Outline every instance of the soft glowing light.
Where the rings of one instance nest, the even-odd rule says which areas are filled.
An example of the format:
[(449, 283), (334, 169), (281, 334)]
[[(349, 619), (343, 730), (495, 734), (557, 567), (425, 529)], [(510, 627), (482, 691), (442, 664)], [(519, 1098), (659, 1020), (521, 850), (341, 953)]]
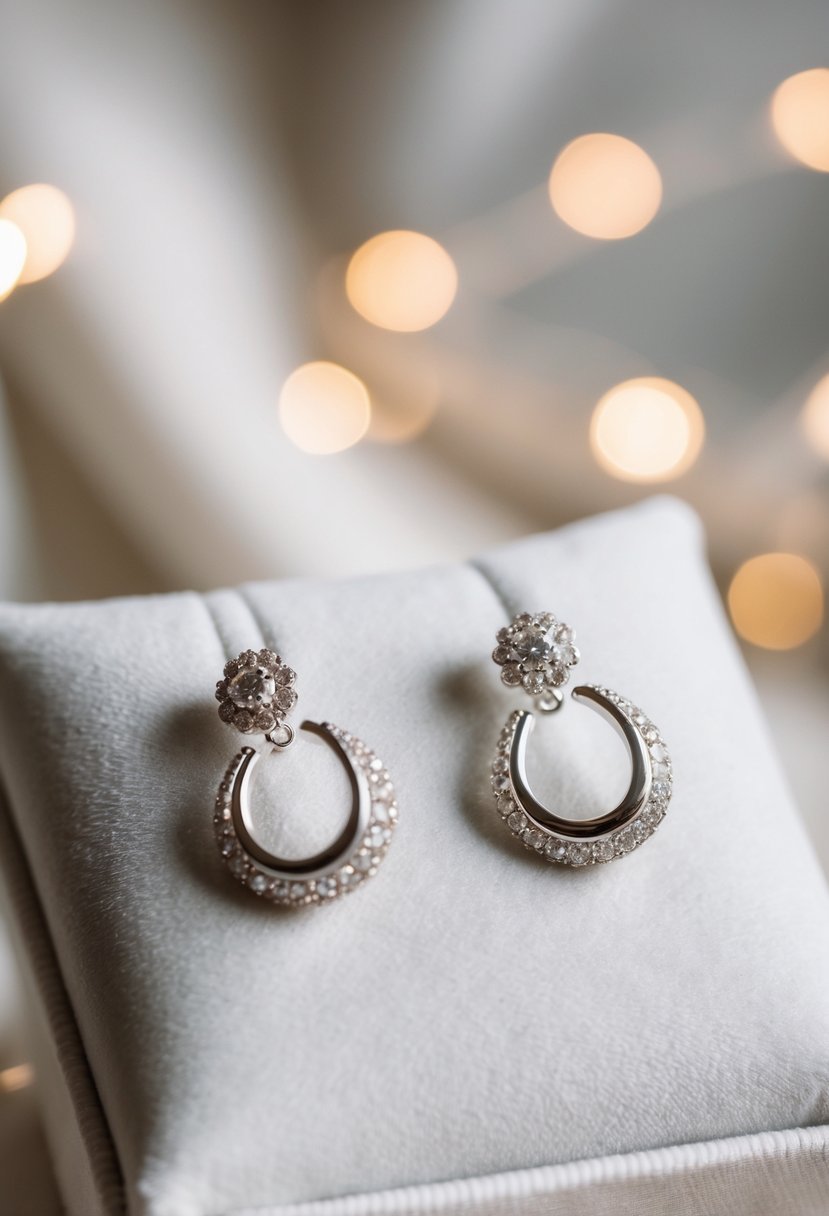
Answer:
[(44, 278), (53, 273), (64, 262), (73, 244), (75, 233), (75, 218), (71, 202), (62, 191), (48, 184), (34, 184), (19, 188), (7, 196), (0, 204), (0, 216), (15, 223), (24, 234), (28, 251), (24, 267), (19, 279), (20, 283), (31, 283)]
[(802, 427), (809, 441), (817, 453), (829, 462), (829, 374), (819, 381), (810, 394), (804, 406), (801, 418)]
[(0, 218), (0, 301), (8, 295), (19, 281), (25, 263), (27, 250), (25, 236), (18, 226), (11, 221)]
[(341, 451), (357, 443), (367, 431), (371, 414), (369, 394), (363, 382), (350, 371), (334, 363), (319, 361), (301, 365), (285, 380), (279, 400), (279, 415), (284, 431), (294, 444), (303, 451), (315, 454), (329, 454)]
[(380, 327), (401, 332), (421, 331), (437, 323), (450, 308), (457, 291), (457, 272), (451, 257), (439, 243), (426, 235), (410, 231), (388, 231), (373, 237), (359, 248), (350, 259), (346, 274), (346, 292), (351, 305), (367, 320)]
[(772, 96), (771, 109), (772, 126), (780, 142), (789, 153), (802, 163), (816, 170), (829, 172), (829, 68), (816, 68), (793, 75), (782, 82)]
[(0, 1071), (0, 1091), (7, 1092), (13, 1092), (30, 1086), (34, 1078), (32, 1066), (26, 1063), (22, 1063)]
[(629, 237), (641, 231), (656, 215), (662, 199), (662, 184), (659, 171), (649, 155), (636, 143), (615, 134), (595, 133), (581, 136), (565, 146), (556, 159), (549, 178), (549, 193), (554, 210), (563, 221), (580, 233), (599, 239), (619, 239)]
[(813, 636), (820, 627), (823, 619), (823, 592), (820, 576), (816, 568), (805, 558), (795, 554), (778, 552), (759, 555), (748, 560), (738, 569), (732, 580), (728, 593), (729, 610), (736, 630), (747, 641), (766, 649), (781, 650), (797, 647)]
[(590, 441), (595, 458), (604, 469), (617, 478), (637, 482), (668, 480), (680, 476), (694, 463), (702, 446), (705, 431), (703, 415), (695, 399), (677, 383), (657, 377), (643, 377), (622, 382), (611, 389), (597, 403), (591, 420)]

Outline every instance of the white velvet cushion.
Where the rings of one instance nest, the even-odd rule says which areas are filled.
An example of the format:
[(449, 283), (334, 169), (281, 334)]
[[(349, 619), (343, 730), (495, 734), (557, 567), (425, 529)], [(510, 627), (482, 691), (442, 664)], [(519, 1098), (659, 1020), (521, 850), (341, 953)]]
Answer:
[[(133, 1209), (159, 1216), (201, 1216), (488, 1175), (663, 1146), (824, 1123), (829, 1115), (829, 899), (780, 775), (754, 695), (705, 564), (698, 522), (685, 505), (660, 498), (501, 549), (476, 563), (341, 583), (281, 582), (229, 591), (68, 606), (4, 607), (0, 613), (1, 775)], [(221, 866), (211, 835), (212, 800), (224, 767), (240, 739), (218, 721), (211, 690), (228, 655), (266, 641), (300, 672), (301, 711), (348, 727), (374, 746), (392, 770), (400, 800), (400, 828), (380, 873), (365, 888), (327, 908), (282, 914), (237, 887)], [(550, 867), (513, 843), (493, 813), (486, 771), (496, 736), (516, 697), (502, 689), (489, 656), (497, 627), (519, 608), (550, 608), (576, 627), (583, 656), (577, 675), (618, 689), (644, 707), (662, 729), (673, 754), (676, 790), (670, 814), (654, 839), (625, 860), (579, 872)], [(624, 775), (614, 734), (597, 718), (571, 705), (537, 731), (536, 777), (552, 799), (607, 800)], [(277, 798), (296, 840), (323, 837), (342, 812), (340, 779), (309, 740), (292, 755), (269, 760), (260, 790), (263, 825)]]

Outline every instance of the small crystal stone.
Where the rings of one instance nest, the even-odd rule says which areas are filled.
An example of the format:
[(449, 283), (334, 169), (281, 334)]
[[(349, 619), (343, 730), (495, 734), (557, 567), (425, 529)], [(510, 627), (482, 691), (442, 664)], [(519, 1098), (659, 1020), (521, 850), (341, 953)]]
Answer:
[(667, 750), (661, 742), (653, 741), (649, 748), (652, 759), (660, 763), (665, 762), (669, 759)]
[(239, 710), (235, 715), (233, 719), (233, 724), (241, 731), (246, 733), (251, 732), (254, 728), (254, 721), (253, 716), (248, 710)]
[(509, 762), (506, 756), (501, 756), (497, 757), (493, 764), (493, 773), (507, 773), (509, 769)]
[(237, 877), (242, 877), (246, 871), (247, 865), (244, 855), (240, 852), (231, 856), (228, 864), (232, 874)]
[(642, 812), (642, 817), (643, 821), (652, 826), (656, 826), (660, 822), (663, 817), (664, 812), (662, 807), (659, 803), (651, 801), (646, 806)]
[(551, 650), (551, 646), (544, 631), (537, 631), (530, 629), (525, 629), (513, 639), (513, 647), (516, 653), (524, 662), (533, 661), (544, 663), (548, 660)]
[(515, 832), (519, 832), (524, 828), (526, 821), (523, 813), (519, 811), (512, 812), (507, 821), (509, 828)]
[(261, 874), (256, 874), (249, 879), (248, 884), (249, 888), (258, 894), (263, 894), (267, 887), (267, 878)]
[(567, 854), (567, 847), (563, 842), (553, 839), (546, 844), (545, 853), (552, 859), (558, 861), (563, 861)]
[(497, 804), (498, 811), (502, 818), (507, 819), (517, 808), (515, 801), (510, 794), (503, 794), (498, 797)]
[(229, 722), (233, 718), (236, 708), (233, 702), (229, 700), (223, 700), (219, 707), (218, 714), (222, 721)]
[(294, 684), (296, 680), (296, 672), (288, 666), (281, 666), (274, 676), (277, 686), (289, 686)]
[(511, 785), (510, 780), (508, 775), (504, 773), (495, 773), (491, 779), (492, 786), (497, 793), (510, 791)]
[(589, 859), (589, 847), (581, 843), (569, 845), (567, 852), (567, 858), (570, 863), (575, 866), (579, 866), (585, 864)]
[(653, 782), (651, 793), (652, 798), (657, 801), (665, 801), (670, 797), (671, 791), (670, 784), (664, 780), (658, 780)]
[(352, 863), (355, 870), (365, 873), (371, 868), (371, 855), (365, 852), (359, 852), (354, 858)]
[(372, 791), (372, 800), (379, 803), (391, 803), (395, 796), (393, 784), (387, 781), (378, 788)]
[(220, 846), (220, 850), (223, 856), (228, 857), (234, 852), (236, 845), (235, 838), (231, 837), (223, 839)]
[(596, 843), (593, 848), (594, 857), (599, 861), (606, 862), (612, 859), (614, 855), (614, 848), (611, 840), (603, 840)]
[(289, 891), (291, 897), (295, 899), (300, 899), (304, 898), (307, 892), (306, 884), (297, 882), (291, 884)]
[(492, 658), (495, 663), (499, 665), (502, 665), (508, 661), (511, 653), (509, 647), (500, 644), (492, 653)]
[(281, 711), (289, 711), (294, 705), (298, 699), (295, 690), (289, 687), (279, 687), (276, 691), (274, 701)]
[(274, 678), (264, 666), (260, 665), (253, 669), (246, 669), (238, 673), (228, 684), (228, 695), (234, 704), (242, 708), (251, 710), (270, 707), (276, 687)]
[(522, 676), (517, 664), (511, 663), (502, 667), (501, 674), (501, 678), (503, 683), (508, 686), (516, 686), (521, 684)]
[(618, 833), (615, 838), (616, 846), (620, 852), (630, 852), (635, 846), (637, 842), (636, 838), (631, 827), (629, 826)]
[(323, 899), (331, 898), (337, 894), (337, 885), (335, 877), (326, 877), (317, 881), (317, 892)]
[(525, 689), (530, 693), (534, 695), (541, 693), (545, 685), (545, 676), (541, 671), (533, 670), (524, 675), (522, 682)]
[(555, 631), (555, 641), (560, 644), (571, 643), (574, 638), (574, 634), (572, 628), (564, 624), (560, 624)]
[(575, 665), (579, 657), (579, 652), (575, 647), (568, 643), (562, 643), (556, 642), (551, 648), (550, 654), (551, 660), (557, 664), (565, 666), (571, 666)]
[(545, 834), (536, 829), (531, 829), (526, 831), (523, 838), (527, 845), (532, 848), (537, 849), (543, 848), (545, 841)]

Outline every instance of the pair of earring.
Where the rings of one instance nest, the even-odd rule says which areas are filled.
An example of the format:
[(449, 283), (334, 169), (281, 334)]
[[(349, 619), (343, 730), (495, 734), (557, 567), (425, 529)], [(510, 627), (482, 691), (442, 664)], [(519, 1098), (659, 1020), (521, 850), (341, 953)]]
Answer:
[[(352, 801), (349, 819), (337, 839), (319, 854), (296, 860), (278, 857), (256, 841), (251, 820), (250, 781), (263, 751), (245, 745), (233, 758), (219, 787), (214, 818), (218, 847), (233, 876), (255, 894), (283, 907), (322, 904), (355, 889), (376, 873), (390, 845), (398, 818), (398, 804), (390, 775), (382, 760), (362, 740), (330, 723), (305, 721), (300, 726), (330, 746), (349, 777)], [(573, 689), (572, 699), (600, 713), (621, 735), (629, 751), (632, 771), (628, 790), (618, 805), (605, 815), (588, 819), (569, 819), (551, 812), (533, 794), (527, 775), (527, 748), (537, 715), (525, 708), (511, 713), (501, 734), (492, 768), (492, 785), (497, 811), (511, 833), (545, 860), (574, 867), (605, 863), (631, 852), (651, 836), (665, 816), (672, 793), (672, 765), (660, 731), (635, 704), (607, 688), (586, 683)], [(291, 746), (296, 734), (286, 720), (297, 701), (296, 674), (272, 649), (247, 650), (227, 663), (215, 690), (221, 719), (244, 734), (260, 733), (276, 752)], [(538, 715), (556, 713), (565, 701), (561, 692), (579, 658), (572, 629), (546, 612), (537, 614), (520, 613), (498, 633), (493, 658), (507, 687), (521, 689), (533, 698)]]

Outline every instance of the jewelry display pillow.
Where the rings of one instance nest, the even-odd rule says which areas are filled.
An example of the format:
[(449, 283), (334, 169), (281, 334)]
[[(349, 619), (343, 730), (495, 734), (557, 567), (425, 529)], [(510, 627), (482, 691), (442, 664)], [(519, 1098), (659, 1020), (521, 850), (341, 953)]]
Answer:
[[(706, 565), (700, 523), (685, 504), (659, 496), (633, 507), (509, 545), (468, 564), (337, 582), (284, 581), (213, 593), (0, 609), (0, 767), (4, 787), (1, 843), (9, 908), (31, 990), (34, 1051), (49, 1137), (68, 1212), (192, 1216), (383, 1213), (822, 1213), (829, 1209), (829, 897), (774, 757), (773, 746)], [(400, 818), (379, 872), (327, 906), (280, 909), (233, 880), (216, 847), (213, 822), (217, 786), (244, 739), (218, 719), (214, 688), (226, 661), (248, 647), (274, 649), (297, 671), (301, 719), (332, 722), (376, 747), (394, 782)], [(527, 696), (504, 687), (490, 659), (497, 631), (519, 611), (549, 611), (576, 627), (580, 680), (616, 690), (654, 717), (673, 758), (673, 801), (657, 832), (628, 855), (583, 868), (552, 864), (514, 839), (494, 806), (489, 772), (502, 726)], [(301, 730), (291, 750), (262, 758), (251, 797), (259, 833), (287, 854), (323, 848), (348, 818), (349, 786), (330, 749)], [(568, 698), (559, 712), (539, 718), (527, 761), (537, 796), (566, 814), (603, 813), (627, 786), (626, 753), (607, 724)]]

